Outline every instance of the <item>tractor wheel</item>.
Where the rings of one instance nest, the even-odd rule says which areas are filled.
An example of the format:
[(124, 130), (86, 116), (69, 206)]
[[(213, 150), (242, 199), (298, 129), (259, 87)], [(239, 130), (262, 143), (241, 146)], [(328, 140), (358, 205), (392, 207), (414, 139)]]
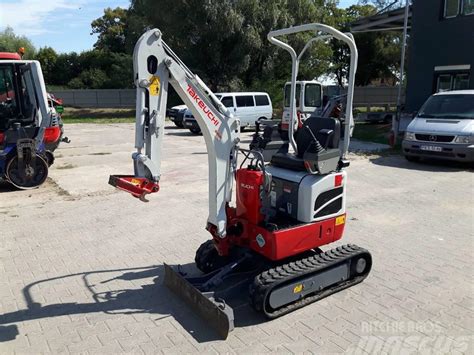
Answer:
[(206, 274), (216, 270), (222, 267), (228, 263), (228, 258), (219, 256), (217, 251), (214, 246), (214, 242), (212, 240), (208, 240), (201, 245), (196, 252), (195, 261), (197, 268)]
[(19, 165), (18, 159), (17, 155), (8, 162), (5, 170), (7, 179), (11, 184), (20, 189), (26, 190), (35, 188), (43, 184), (46, 179), (48, 175), (48, 164), (43, 158), (38, 155), (36, 155), (34, 162), (26, 163), (24, 167), (21, 172)]
[(51, 151), (50, 152), (49, 150), (45, 152), (44, 157), (46, 162), (47, 162), (49, 168), (52, 164), (53, 164), (55, 160), (54, 155)]

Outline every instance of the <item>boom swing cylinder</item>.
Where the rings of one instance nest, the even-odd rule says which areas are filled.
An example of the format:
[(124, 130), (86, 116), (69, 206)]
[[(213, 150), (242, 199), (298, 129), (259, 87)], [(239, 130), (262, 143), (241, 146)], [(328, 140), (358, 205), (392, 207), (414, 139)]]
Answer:
[[(165, 43), (159, 30), (148, 30), (137, 42), (134, 52), (134, 75), (137, 91), (135, 153), (133, 153), (134, 175), (115, 175), (110, 177), (110, 184), (144, 200), (147, 194), (158, 191), (159, 187), (168, 85), (171, 84), (183, 101), (192, 112), (202, 130), (208, 154), (209, 174), (209, 214), (206, 227), (213, 237), (197, 250), (195, 259), (197, 267), (206, 274), (198, 277), (188, 277), (166, 265), (164, 283), (186, 302), (225, 338), (233, 328), (234, 315), (232, 307), (224, 300), (247, 291), (253, 307), (270, 318), (275, 318), (360, 282), (369, 274), (372, 262), (369, 252), (352, 244), (322, 252), (319, 248), (342, 238), (346, 219), (345, 209), (347, 174), (344, 169), (349, 165), (346, 156), (353, 124), (352, 105), (357, 58), (357, 49), (352, 36), (322, 24), (309, 24), (270, 32), (268, 40), (289, 52), (292, 58), (290, 134), (287, 140), (281, 137), (279, 128), (270, 122), (261, 136), (258, 126), (249, 150), (239, 148), (240, 121), (226, 108), (197, 75), (193, 74)], [(340, 122), (334, 119), (310, 116), (295, 134), (294, 129), (296, 124), (295, 91), (299, 60), (313, 42), (333, 37), (349, 45), (351, 56), (347, 99), (344, 138), (340, 145)], [(290, 45), (277, 37), (308, 31), (315, 34), (298, 56)], [(236, 186), (235, 207), (231, 207), (233, 181)], [(239, 151), (244, 159), (237, 165)]]

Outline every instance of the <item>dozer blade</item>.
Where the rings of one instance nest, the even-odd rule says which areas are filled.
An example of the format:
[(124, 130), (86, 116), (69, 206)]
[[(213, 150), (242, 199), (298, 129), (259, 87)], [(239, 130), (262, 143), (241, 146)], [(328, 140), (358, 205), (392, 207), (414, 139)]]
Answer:
[(222, 301), (214, 299), (212, 292), (203, 293), (194, 286), (185, 278), (168, 265), (164, 263), (164, 284), (177, 295), (198, 315), (209, 325), (216, 331), (224, 341), (227, 337), (229, 332), (234, 329), (234, 316), (233, 309)]

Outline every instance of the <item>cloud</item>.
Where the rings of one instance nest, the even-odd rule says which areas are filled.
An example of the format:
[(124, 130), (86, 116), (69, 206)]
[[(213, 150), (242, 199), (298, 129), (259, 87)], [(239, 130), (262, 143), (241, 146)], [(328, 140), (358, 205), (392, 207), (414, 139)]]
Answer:
[(0, 28), (4, 28), (8, 26), (12, 27), (16, 34), (30, 36), (40, 35), (49, 32), (48, 25), (52, 18), (57, 18), (57, 21), (61, 21), (60, 11), (78, 9), (83, 3), (83, 1), (51, 0), (18, 0), (13, 2), (9, 1), (0, 1)]

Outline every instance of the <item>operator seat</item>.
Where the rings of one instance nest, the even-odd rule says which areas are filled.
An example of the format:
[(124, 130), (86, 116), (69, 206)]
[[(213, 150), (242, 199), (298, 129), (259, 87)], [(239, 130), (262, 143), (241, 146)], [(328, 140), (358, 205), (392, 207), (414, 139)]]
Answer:
[[(252, 140), (249, 146), (251, 150), (256, 150), (261, 152), (263, 156), (265, 162), (270, 162), (273, 155), (280, 153), (284, 153), (288, 152), (289, 143), (286, 132), (282, 131), (278, 124), (273, 121), (269, 120), (267, 121), (256, 122), (256, 133), (253, 135)], [(260, 134), (260, 129), (262, 122), (264, 125), (263, 134)]]
[(273, 156), (271, 160), (271, 164), (277, 167), (298, 171), (305, 171), (315, 174), (326, 174), (337, 169), (341, 154), (339, 147), (340, 135), (340, 121), (336, 119), (313, 116), (305, 120), (301, 128), (299, 128), (295, 136), (296, 146), (297, 144), (298, 154), (288, 153), (278, 153)]

